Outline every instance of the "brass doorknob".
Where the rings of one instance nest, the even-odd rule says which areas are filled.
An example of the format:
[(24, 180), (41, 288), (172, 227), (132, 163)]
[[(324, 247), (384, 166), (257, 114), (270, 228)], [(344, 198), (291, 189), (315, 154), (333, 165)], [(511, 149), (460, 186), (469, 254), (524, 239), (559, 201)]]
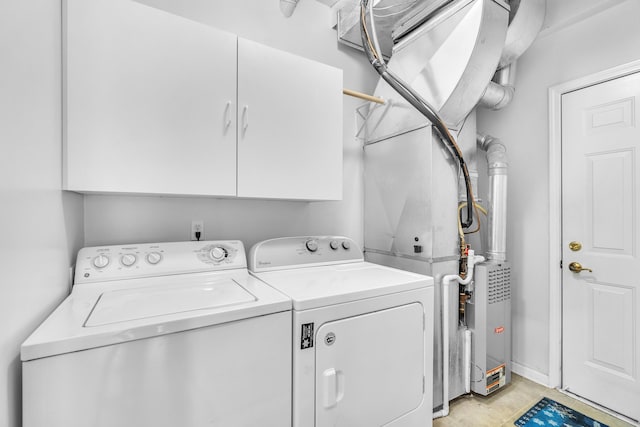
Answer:
[(573, 251), (579, 251), (582, 249), (582, 245), (580, 242), (576, 241), (573, 241), (569, 243), (569, 248)]
[(572, 272), (576, 273), (580, 273), (582, 271), (586, 271), (593, 272), (592, 269), (584, 267), (578, 262), (572, 262), (569, 264), (569, 268)]

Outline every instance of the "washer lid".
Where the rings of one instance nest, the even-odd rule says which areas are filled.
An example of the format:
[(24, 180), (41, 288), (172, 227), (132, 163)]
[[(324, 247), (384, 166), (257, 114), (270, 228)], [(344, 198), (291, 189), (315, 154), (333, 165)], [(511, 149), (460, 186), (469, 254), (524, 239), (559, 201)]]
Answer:
[(412, 290), (433, 285), (433, 278), (431, 277), (387, 267), (367, 262), (357, 262), (359, 263), (343, 264), (315, 267), (298, 268), (260, 273), (254, 273), (254, 275), (291, 298), (294, 310), (304, 310)]
[(291, 301), (281, 293), (249, 274), (245, 269), (176, 275), (88, 284), (74, 287), (72, 292), (40, 326), (21, 345), (21, 360), (26, 361), (104, 346), (222, 324), (291, 310)]
[(84, 326), (89, 327), (98, 326), (133, 320), (197, 310), (225, 307), (256, 301), (256, 297), (248, 292), (235, 281), (230, 279), (213, 283), (182, 285), (174, 284), (149, 288), (127, 289), (104, 292), (96, 303)]

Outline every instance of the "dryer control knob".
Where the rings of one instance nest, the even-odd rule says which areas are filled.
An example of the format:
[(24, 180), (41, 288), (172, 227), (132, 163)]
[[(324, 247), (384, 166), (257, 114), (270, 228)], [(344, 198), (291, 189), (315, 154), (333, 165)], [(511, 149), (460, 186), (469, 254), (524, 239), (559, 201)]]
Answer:
[(350, 248), (350, 242), (348, 241), (344, 241), (342, 242), (342, 246), (345, 250), (349, 250)]
[(159, 263), (162, 259), (162, 255), (158, 252), (152, 252), (148, 254), (147, 253), (146, 259), (149, 264), (155, 265)]
[(100, 254), (93, 259), (93, 264), (96, 268), (101, 269), (105, 267), (109, 264), (110, 261), (108, 257), (102, 254)]
[(330, 248), (333, 250), (337, 250), (339, 247), (339, 245), (337, 241), (334, 240), (330, 242)]
[(228, 253), (223, 247), (214, 247), (210, 252), (209, 254), (211, 258), (215, 261), (219, 261), (218, 262), (223, 260), (227, 257)]
[(126, 254), (121, 257), (121, 262), (124, 266), (129, 267), (133, 265), (134, 265), (137, 260), (137, 259), (136, 255), (132, 254)]
[(308, 240), (306, 243), (306, 248), (311, 252), (316, 252), (318, 249), (318, 244), (316, 240)]

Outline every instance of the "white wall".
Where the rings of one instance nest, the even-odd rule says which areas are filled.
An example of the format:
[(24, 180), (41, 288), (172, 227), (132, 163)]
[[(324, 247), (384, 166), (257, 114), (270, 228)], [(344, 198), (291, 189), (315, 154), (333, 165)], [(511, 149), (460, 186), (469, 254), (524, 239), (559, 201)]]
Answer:
[(61, 192), (61, 80), (60, 1), (42, 0), (0, 2), (0, 49), (2, 65), (0, 71), (0, 319), (0, 427), (17, 427), (21, 426), (21, 368), (19, 354), (20, 344), (50, 312), (67, 293), (69, 286), (69, 268), (76, 251), (82, 244), (82, 197)]
[[(581, 22), (572, 18), (562, 19), (555, 8), (551, 10), (553, 19), (563, 25), (572, 24), (564, 29), (548, 28), (519, 61), (516, 85), (516, 95), (511, 105), (499, 112), (480, 110), (478, 116), (478, 130), (502, 138), (507, 146), (510, 160), (508, 245), (509, 257), (513, 264), (513, 361), (537, 379), (545, 382), (549, 372), (549, 268), (559, 268), (548, 263), (549, 251), (548, 130), (548, 88), (552, 86), (628, 62), (640, 59), (640, 28), (637, 23), (640, 15), (640, 1), (629, 0), (617, 5), (612, 5), (591, 16), (581, 16)], [(550, 9), (560, 0), (549, 0)]]
[[(205, 220), (205, 239), (242, 239), (247, 247), (260, 240), (273, 237), (298, 234), (338, 234), (350, 236), (362, 244), (362, 144), (355, 139), (355, 108), (363, 102), (344, 96), (344, 194), (342, 202), (305, 202), (146, 197), (93, 195), (85, 197), (85, 245), (115, 244), (127, 242), (172, 241), (189, 239), (191, 219)], [(292, 17), (287, 19), (280, 13), (278, 1), (252, 0), (217, 2), (206, 0), (141, 0), (141, 2), (235, 33), (242, 37), (344, 69), (344, 87), (367, 92), (373, 91), (378, 76), (361, 53), (337, 44), (335, 31), (330, 28), (330, 9), (318, 2), (310, 0), (300, 2)]]

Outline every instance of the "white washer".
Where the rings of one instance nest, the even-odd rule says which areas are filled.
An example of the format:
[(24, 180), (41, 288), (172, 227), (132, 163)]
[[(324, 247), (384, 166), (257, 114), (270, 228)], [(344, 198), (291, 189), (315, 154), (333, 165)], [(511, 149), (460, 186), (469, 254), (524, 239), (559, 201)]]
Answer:
[(238, 241), (208, 241), (83, 248), (78, 255), (73, 291), (49, 317), (22, 345), (23, 377), (23, 427), (81, 427), (270, 426), (291, 426), (291, 301), (284, 296), (248, 274), (244, 246)]
[(291, 298), (293, 303), (293, 427), (342, 426), (346, 427), (403, 426), (432, 426), (433, 326), (433, 278), (365, 262), (361, 251), (352, 240), (342, 237), (323, 236), (273, 239), (256, 244), (249, 253), (249, 269), (254, 275)]

